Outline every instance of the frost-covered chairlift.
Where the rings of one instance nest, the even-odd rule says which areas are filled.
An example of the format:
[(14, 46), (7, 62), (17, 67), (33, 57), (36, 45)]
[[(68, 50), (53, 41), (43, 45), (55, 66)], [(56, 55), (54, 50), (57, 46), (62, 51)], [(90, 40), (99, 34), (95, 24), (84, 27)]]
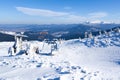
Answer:
[(51, 43), (51, 54), (52, 56), (54, 50), (55, 52), (58, 48), (58, 46), (56, 42), (55, 41), (51, 41), (50, 45)]
[[(46, 43), (49, 45), (50, 45), (50, 50), (51, 48), (50, 52), (47, 53), (50, 55), (52, 55), (54, 53), (52, 52), (58, 49), (57, 41), (56, 43), (57, 39), (50, 40), (46, 39), (45, 42)], [(44, 47), (45, 47), (45, 46), (44, 45)]]
[(20, 34), (16, 34), (12, 35), (15, 37), (15, 42), (13, 46), (9, 48), (8, 53), (10, 55), (15, 55), (20, 52), (21, 52), (22, 48), (22, 38), (24, 37), (28, 37), (26, 35)]

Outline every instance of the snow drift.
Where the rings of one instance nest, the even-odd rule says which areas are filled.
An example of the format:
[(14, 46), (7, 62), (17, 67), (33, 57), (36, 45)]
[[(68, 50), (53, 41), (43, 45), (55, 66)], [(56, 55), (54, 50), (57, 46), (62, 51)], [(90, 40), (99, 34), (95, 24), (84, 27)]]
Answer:
[[(41, 53), (43, 54), (36, 54), (28, 55), (22, 54), (20, 55), (10, 56), (7, 54), (8, 48), (14, 44), (13, 42), (1, 42), (0, 45), (0, 80), (120, 80), (120, 33), (111, 32), (109, 35), (100, 35), (93, 38), (77, 39), (66, 41), (57, 42), (59, 50), (53, 52), (54, 55), (48, 55)], [(37, 46), (42, 50), (43, 42), (33, 41), (30, 42), (27, 42), (28, 43), (33, 44)], [(49, 45), (45, 44), (46, 48), (44, 50), (45, 54), (47, 52), (49, 52)], [(24, 45), (26, 42), (23, 43)]]

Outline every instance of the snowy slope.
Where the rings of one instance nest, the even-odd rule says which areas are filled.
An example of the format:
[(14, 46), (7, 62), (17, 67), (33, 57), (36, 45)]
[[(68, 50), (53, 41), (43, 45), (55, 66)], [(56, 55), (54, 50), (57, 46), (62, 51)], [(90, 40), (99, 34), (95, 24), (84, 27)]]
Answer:
[[(53, 52), (54, 55), (50, 55), (42, 54), (49, 52), (50, 45), (47, 44), (42, 42), (35, 41), (27, 42), (27, 43), (34, 44), (34, 45), (39, 47), (41, 51), (43, 53), (41, 54), (36, 54), (28, 55), (22, 54), (24, 55), (9, 56), (7, 53), (9, 47), (13, 45), (13, 42), (1, 42), (0, 45), (0, 80), (120, 80), (120, 33), (117, 33), (111, 32), (109, 36), (105, 35), (101, 35), (96, 37), (92, 39), (88, 39), (88, 38), (80, 40), (80, 39), (71, 40), (67, 41), (58, 42), (58, 46), (59, 48), (58, 50)], [(43, 49), (43, 43), (45, 47)], [(26, 42), (24, 42), (25, 45)]]

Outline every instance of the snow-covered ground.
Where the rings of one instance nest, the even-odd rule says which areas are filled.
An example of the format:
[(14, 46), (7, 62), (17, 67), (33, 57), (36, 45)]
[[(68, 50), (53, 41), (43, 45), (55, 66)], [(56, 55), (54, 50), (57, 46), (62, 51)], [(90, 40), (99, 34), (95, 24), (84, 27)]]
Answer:
[[(0, 80), (120, 80), (120, 33), (112, 33), (108, 36), (104, 35), (95, 37), (94, 39), (84, 39), (82, 40), (78, 39), (66, 41), (58, 42), (58, 50), (53, 52), (54, 55), (49, 55), (45, 54), (48, 52), (49, 54), (50, 47), (51, 46), (47, 44), (42, 42), (35, 41), (27, 42), (37, 46), (41, 49), (42, 54), (38, 54), (26, 55), (25, 54), (13, 56), (9, 56), (8, 53), (8, 48), (13, 45), (13, 42), (1, 42), (0, 45)], [(44, 48), (43, 46), (44, 43)]]

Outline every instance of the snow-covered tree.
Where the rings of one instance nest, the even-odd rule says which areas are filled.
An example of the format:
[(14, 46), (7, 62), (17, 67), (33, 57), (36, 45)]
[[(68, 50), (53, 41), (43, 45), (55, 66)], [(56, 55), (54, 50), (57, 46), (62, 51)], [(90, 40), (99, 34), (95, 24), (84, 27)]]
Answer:
[(79, 39), (80, 43), (82, 40), (80, 36)]
[(108, 32), (108, 36), (110, 37), (111, 36), (111, 32)]
[(27, 55), (31, 55), (31, 56), (37, 53), (38, 55), (39, 53), (39, 47), (34, 45), (35, 44), (30, 43), (32, 44), (27, 44), (27, 46), (25, 47), (27, 47), (26, 51), (25, 51)]
[(86, 38), (88, 37), (88, 33), (86, 31), (84, 35), (85, 35), (85, 39)]
[(107, 31), (104, 31), (104, 34), (107, 35)]
[(15, 42), (13, 46), (14, 50), (14, 53), (19, 53), (22, 48), (22, 37), (20, 36), (15, 36)]
[(20, 36), (16, 35), (15, 36), (15, 42), (13, 46), (8, 49), (8, 54), (11, 55), (15, 55), (21, 51), (22, 49), (22, 36), (18, 35)]
[(120, 29), (118, 28), (116, 29), (118, 33), (120, 33)]
[(93, 36), (91, 32), (88, 34), (89, 39), (90, 38), (93, 38)]
[(99, 33), (100, 36), (102, 34), (100, 30)]
[(97, 38), (95, 37), (93, 38), (94, 44), (97, 44)]

